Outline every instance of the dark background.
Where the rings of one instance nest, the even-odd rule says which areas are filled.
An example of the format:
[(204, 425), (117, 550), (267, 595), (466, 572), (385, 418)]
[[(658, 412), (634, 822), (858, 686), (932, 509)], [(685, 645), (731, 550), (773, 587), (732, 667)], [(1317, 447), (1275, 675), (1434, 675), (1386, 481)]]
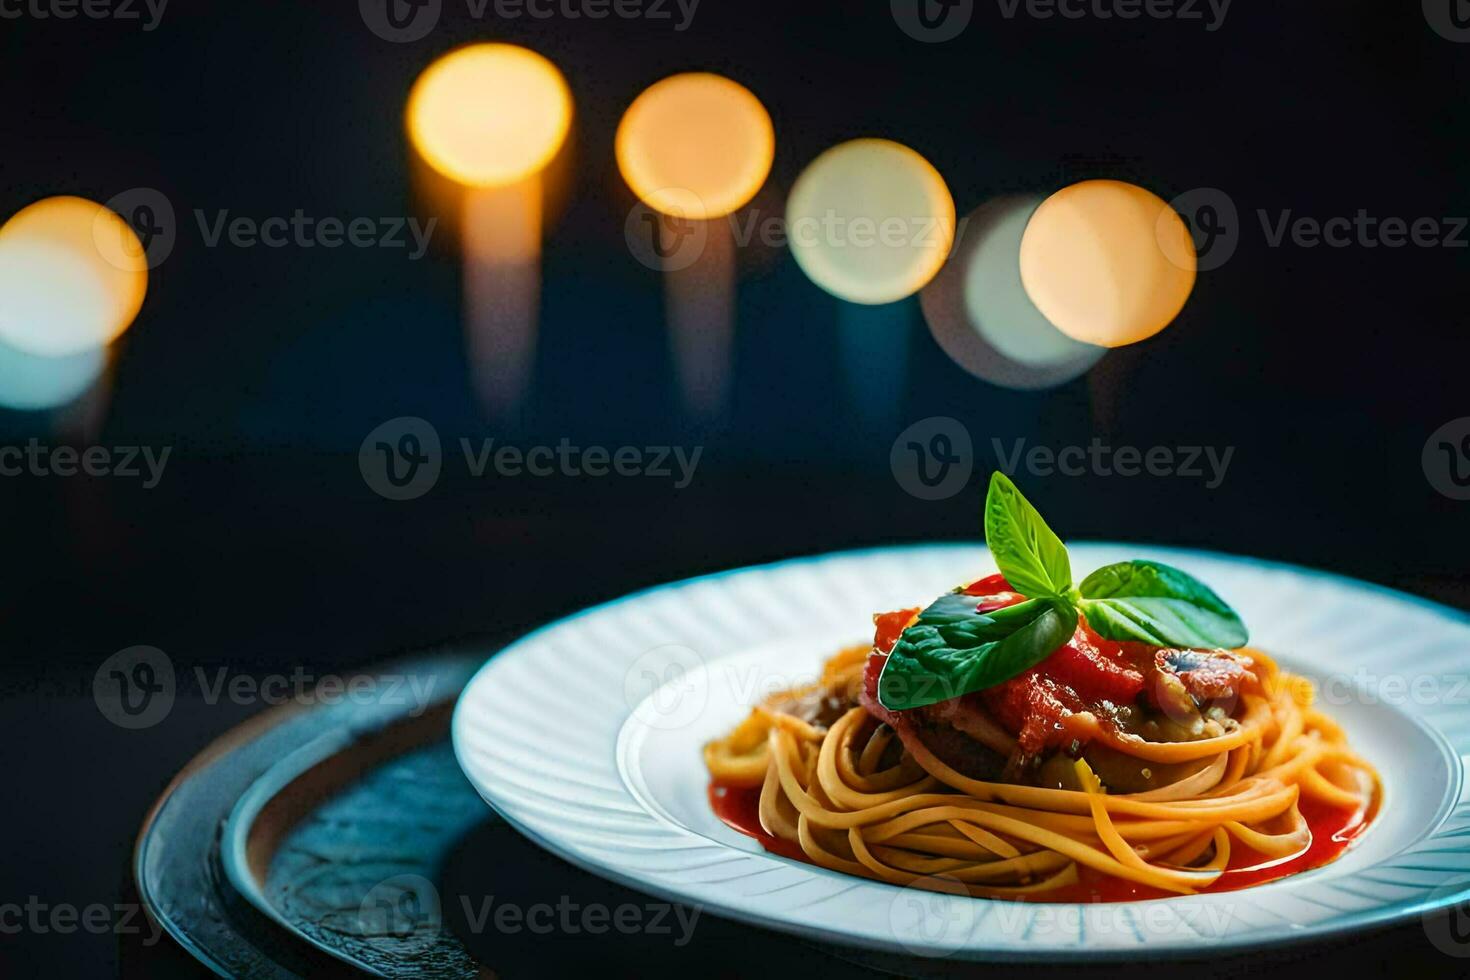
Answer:
[[(1176, 477), (1023, 479), (1027, 492), (1064, 535), (1196, 545), (1316, 565), (1470, 607), (1463, 566), (1470, 510), (1431, 487), (1419, 459), (1430, 432), (1467, 413), (1467, 249), (1268, 246), (1255, 213), (1445, 219), (1470, 213), (1465, 159), (1470, 50), (1431, 31), (1417, 3), (1236, 2), (1217, 32), (1198, 21), (1006, 18), (984, 1), (958, 40), (921, 44), (898, 29), (886, 3), (702, 0), (687, 32), (664, 20), (474, 20), (448, 0), (438, 28), (418, 43), (387, 43), (367, 30), (354, 4), (175, 3), (151, 33), (134, 21), (0, 19), (0, 219), (41, 197), (69, 192), (101, 201), (139, 185), (163, 191), (178, 213), (178, 244), (152, 276), (144, 310), (117, 350), (111, 399), (94, 444), (173, 448), (157, 488), (118, 478), (0, 478), (6, 561), (0, 564), (0, 713), (10, 787), (0, 901), (113, 902), (124, 880), (132, 834), (169, 777), (209, 739), (257, 709), (204, 703), (188, 688), (161, 726), (129, 733), (106, 723), (90, 698), (92, 676), (105, 656), (136, 643), (164, 649), (183, 675), (197, 664), (254, 673), (338, 670), (443, 642), (491, 644), (565, 612), (648, 584), (787, 555), (898, 541), (975, 537), (992, 436), (1060, 447), (1102, 436), (1113, 445), (1236, 447), (1223, 485)], [(1241, 210), (1240, 248), (1223, 268), (1203, 274), (1182, 317), (1160, 337), (1111, 354), (1090, 376), (1043, 394), (1006, 391), (968, 376), (935, 345), (912, 301), (893, 316), (911, 346), (901, 392), (871, 406), (839, 372), (838, 303), (807, 280), (786, 252), (742, 253), (732, 406), (724, 419), (697, 423), (680, 411), (657, 274), (632, 259), (622, 235), (631, 200), (612, 163), (612, 138), (621, 110), (650, 82), (690, 68), (728, 73), (769, 107), (778, 133), (775, 171), (756, 204), (777, 209), (801, 167), (837, 140), (878, 134), (915, 146), (947, 177), (961, 216), (999, 192), (1052, 190), (1083, 176), (1125, 177), (1169, 198), (1197, 186), (1222, 188)], [(565, 72), (577, 102), (575, 165), (565, 210), (548, 230), (539, 354), (530, 403), (515, 425), (492, 424), (476, 407), (463, 352), (458, 261), (447, 247), (412, 263), (400, 249), (206, 248), (192, 212), (349, 218), (415, 214), (401, 111), (416, 73), (456, 43), (509, 39), (543, 52)], [(704, 447), (696, 479), (682, 491), (652, 478), (470, 478), (452, 464), (432, 492), (409, 503), (379, 498), (359, 475), (357, 447), (375, 425), (401, 414), (430, 419), (444, 440)], [(918, 501), (894, 481), (887, 454), (899, 429), (934, 414), (962, 419), (977, 443), (971, 489), (941, 502)], [(103, 972), (115, 958), (112, 937), (0, 937), (21, 965)], [(4, 443), (66, 441), (51, 413), (0, 413)]]

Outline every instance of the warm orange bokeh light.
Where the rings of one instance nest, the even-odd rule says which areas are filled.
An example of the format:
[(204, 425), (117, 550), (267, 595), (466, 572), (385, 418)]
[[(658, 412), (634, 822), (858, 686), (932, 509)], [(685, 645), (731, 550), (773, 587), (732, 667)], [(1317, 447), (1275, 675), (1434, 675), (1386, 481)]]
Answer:
[(103, 205), (79, 197), (63, 196), (44, 199), (21, 210), (0, 227), (0, 340), (23, 352), (48, 358), (76, 354), (105, 346), (127, 330), (140, 310), (148, 285), (147, 259), (143, 245), (125, 221)]
[(1179, 314), (1192, 290), (1196, 276), (1196, 254), (1187, 226), (1167, 202), (1139, 186), (1112, 180), (1089, 180), (1066, 187), (1043, 202), (1029, 220), (1020, 248), (1021, 279), (1032, 302), (1059, 330), (1076, 340), (1105, 347), (1118, 347), (1144, 340), (1164, 329)]
[(681, 218), (703, 219), (723, 217), (746, 204), (760, 189), (768, 177), (774, 157), (775, 137), (769, 113), (750, 91), (730, 79), (710, 73), (685, 73), (666, 78), (643, 91), (625, 112), (617, 130), (615, 150), (620, 171), (635, 195), (658, 211), (676, 196)]
[(436, 171), (460, 183), (473, 186), (496, 186), (517, 183), (543, 170), (556, 156), (569, 132), (572, 114), (571, 93), (562, 75), (550, 61), (535, 52), (512, 44), (475, 44), (449, 53), (429, 66), (416, 81), (408, 101), (406, 120), (411, 142)]

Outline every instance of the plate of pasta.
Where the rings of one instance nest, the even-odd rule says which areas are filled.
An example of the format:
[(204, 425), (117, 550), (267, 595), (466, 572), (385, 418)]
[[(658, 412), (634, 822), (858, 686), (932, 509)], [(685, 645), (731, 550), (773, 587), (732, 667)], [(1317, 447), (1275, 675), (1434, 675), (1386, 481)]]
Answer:
[(492, 808), (539, 845), (603, 877), (720, 915), (827, 941), (924, 956), (1037, 961), (1251, 948), (1300, 941), (1421, 916), (1470, 897), (1470, 686), (1463, 667), (1470, 617), (1399, 592), (1307, 569), (1217, 553), (1104, 543), (1063, 543), (1013, 484), (997, 473), (984, 504), (986, 545), (916, 545), (807, 557), (675, 583), (594, 608), (534, 632), (492, 658), (463, 693), (453, 721), (453, 741), (463, 771)]

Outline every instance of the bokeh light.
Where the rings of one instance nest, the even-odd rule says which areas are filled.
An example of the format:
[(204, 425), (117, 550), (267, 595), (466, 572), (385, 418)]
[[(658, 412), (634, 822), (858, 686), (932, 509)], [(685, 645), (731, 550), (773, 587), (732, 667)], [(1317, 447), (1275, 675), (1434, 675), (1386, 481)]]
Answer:
[(107, 364), (108, 353), (105, 348), (95, 347), (74, 354), (57, 357), (43, 357), (21, 351), (7, 343), (0, 343), (0, 407), (23, 411), (49, 410), (69, 404), (85, 393), (99, 378)]
[(475, 44), (449, 53), (429, 66), (418, 78), (409, 97), (406, 116), (410, 138), (422, 157), (438, 172), (464, 185), (495, 186), (516, 183), (543, 170), (556, 156), (570, 131), (573, 98), (563, 76), (550, 61), (535, 52), (508, 43)]
[(1195, 250), (1186, 225), (1165, 201), (1139, 186), (1112, 180), (1089, 180), (1066, 187), (1045, 200), (1030, 219), (1020, 247), (1020, 270), (1026, 291), (1037, 308), (1062, 331), (1076, 340), (1108, 347), (1117, 347), (1142, 341), (1164, 329), (1178, 315), (1190, 295), (1196, 278)]
[(0, 340), (21, 352), (42, 357), (64, 357), (104, 347), (129, 328), (140, 309), (147, 290), (148, 272), (144, 247), (127, 223), (103, 205), (78, 197), (63, 196), (44, 199), (21, 210), (0, 227)]
[(469, 366), (474, 384), (483, 405), (497, 421), (513, 419), (530, 387), (537, 340), (541, 287), (542, 198), (537, 178), (512, 185), (466, 189), (461, 205), (464, 319)]
[(669, 194), (676, 191), (680, 218), (705, 219), (725, 216), (745, 205), (760, 190), (769, 175), (774, 156), (775, 138), (771, 118), (757, 97), (735, 81), (712, 73), (683, 73), (663, 79), (642, 92), (626, 110), (616, 133), (615, 152), (620, 172), (636, 196), (660, 212), (670, 203)]
[(799, 265), (816, 284), (844, 300), (871, 305), (897, 301), (923, 288), (943, 266), (954, 240), (955, 210), (951, 195), (940, 173), (917, 152), (896, 142), (880, 139), (859, 139), (834, 146), (817, 157), (799, 176), (787, 202), (788, 242)]
[(1087, 372), (1106, 352), (1105, 348), (1079, 342), (1063, 334), (1035, 308), (1022, 285), (1018, 255), (1027, 223), (1043, 198), (1039, 195), (1013, 195), (989, 201), (966, 217), (963, 236), (946, 266), (921, 293), (921, 304), (928, 327), (941, 348), (966, 371), (991, 383), (1019, 390), (1037, 390), (1061, 385)]

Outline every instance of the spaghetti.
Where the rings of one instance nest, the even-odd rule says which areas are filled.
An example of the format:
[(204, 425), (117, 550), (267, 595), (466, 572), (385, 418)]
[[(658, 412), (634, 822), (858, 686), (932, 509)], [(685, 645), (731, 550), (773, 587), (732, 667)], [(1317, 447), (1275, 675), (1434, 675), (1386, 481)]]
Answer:
[[(1288, 873), (1323, 852), (1304, 813), (1347, 812), (1343, 825), (1365, 825), (1376, 810), (1379, 783), (1374, 768), (1351, 749), (1341, 728), (1314, 707), (1311, 683), (1280, 670), (1269, 656), (1255, 649), (1214, 653), (1246, 668), (1230, 699), (1207, 711), (1188, 732), (1164, 723), (1172, 739), (1148, 739), (1097, 706), (1050, 719), (1065, 744), (1029, 751), (996, 697), (970, 705), (956, 728), (982, 752), (1010, 752), (1005, 768), (982, 779), (967, 773), (952, 748), (955, 732), (945, 728), (945, 741), (926, 736), (937, 724), (885, 711), (873, 702), (874, 661), (880, 670), (885, 646), (883, 616), (877, 644), (845, 648), (826, 664), (818, 683), (771, 696), (726, 737), (705, 746), (705, 759), (715, 785), (731, 792), (758, 792), (760, 830), (820, 867), (890, 883), (987, 897), (1048, 901), (1100, 896), (1098, 882), (1126, 883), (1128, 897), (1196, 893), (1220, 884), (1227, 871), (1276, 867)], [(1117, 788), (1140, 778), (1151, 788), (1121, 793)], [(1151, 721), (1131, 727), (1153, 734), (1161, 727)], [(1045, 662), (1035, 672), (1055, 687)], [(1109, 651), (1123, 662), (1140, 651)]]

